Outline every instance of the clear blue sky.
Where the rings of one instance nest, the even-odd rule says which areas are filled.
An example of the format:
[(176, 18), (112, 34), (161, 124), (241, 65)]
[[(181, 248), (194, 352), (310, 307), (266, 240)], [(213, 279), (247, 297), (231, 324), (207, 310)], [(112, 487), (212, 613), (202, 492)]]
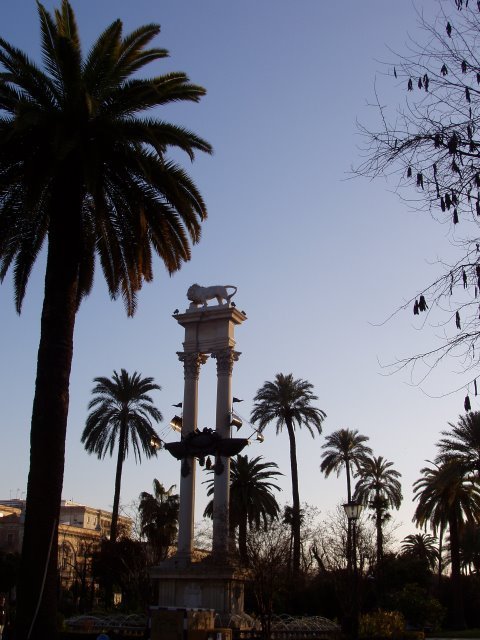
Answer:
[[(402, 474), (405, 501), (397, 517), (400, 538), (413, 531), (411, 486), (426, 458), (433, 458), (440, 431), (463, 412), (463, 393), (434, 399), (411, 383), (407, 373), (386, 377), (380, 364), (435, 345), (435, 329), (418, 330), (420, 321), (408, 311), (382, 326), (377, 326), (400, 304), (437, 275), (436, 258), (451, 252), (447, 229), (407, 209), (385, 181), (346, 180), (350, 166), (359, 162), (357, 120), (375, 122), (377, 116), (366, 104), (373, 99), (375, 78), (383, 102), (392, 106), (404, 97), (404, 90), (383, 75), (380, 60), (393, 59), (387, 47), (403, 51), (407, 32), (416, 33), (416, 16), (413, 4), (391, 0), (349, 0), (339, 3), (322, 0), (248, 0), (241, 2), (178, 0), (73, 0), (85, 48), (113, 19), (122, 18), (126, 31), (153, 21), (163, 26), (157, 45), (170, 49), (171, 58), (150, 68), (151, 74), (181, 69), (209, 92), (201, 104), (170, 107), (162, 116), (192, 128), (214, 145), (216, 155), (199, 159), (188, 168), (202, 190), (210, 211), (201, 242), (194, 250), (192, 261), (171, 279), (157, 262), (154, 282), (141, 291), (136, 317), (127, 320), (121, 301), (111, 302), (98, 270), (93, 293), (81, 304), (76, 329), (63, 497), (102, 508), (112, 507), (115, 461), (88, 456), (80, 443), (93, 378), (123, 367), (155, 378), (163, 390), (155, 396), (167, 424), (183, 394), (183, 371), (175, 352), (181, 349), (182, 331), (170, 314), (187, 306), (186, 291), (191, 283), (238, 285), (237, 304), (249, 317), (237, 331), (237, 349), (243, 353), (234, 370), (234, 395), (245, 399), (239, 413), (248, 418), (256, 390), (279, 371), (312, 381), (326, 416), (324, 435), (344, 426), (368, 435), (375, 454), (391, 460)], [(0, 498), (23, 497), (27, 482), (30, 418), (39, 330), (44, 262), (41, 257), (32, 275), (21, 317), (15, 314), (10, 276), (0, 288), (1, 462), (0, 469)], [(323, 435), (312, 440), (307, 431), (297, 433), (301, 499), (326, 512), (345, 499), (345, 479), (323, 478), (319, 471)], [(34, 0), (0, 3), (0, 35), (39, 59), (39, 29)], [(129, 503), (157, 477), (166, 487), (179, 482), (179, 464), (162, 451), (156, 459), (137, 466), (131, 458), (125, 463), (121, 503)], [(291, 500), (287, 433), (276, 438), (273, 425), (261, 446), (255, 442), (247, 452), (277, 462), (284, 474), (282, 501)], [(200, 426), (213, 425), (215, 406), (215, 367), (210, 363), (201, 370)], [(450, 361), (423, 386), (430, 396), (439, 396), (459, 386), (458, 363)], [(200, 519), (206, 497), (200, 472), (196, 519)], [(437, 10), (436, 1), (417, 2), (428, 14)], [(59, 4), (45, 1), (49, 9)]]

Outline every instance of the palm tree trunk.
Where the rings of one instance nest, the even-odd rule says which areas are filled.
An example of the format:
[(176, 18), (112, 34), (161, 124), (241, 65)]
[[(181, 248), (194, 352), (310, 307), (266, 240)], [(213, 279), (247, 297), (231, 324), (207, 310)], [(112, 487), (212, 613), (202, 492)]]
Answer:
[(458, 519), (455, 513), (449, 520), (451, 563), (452, 599), (452, 624), (455, 629), (466, 629), (463, 598), (460, 565), (460, 549), (458, 523)]
[(247, 519), (246, 514), (244, 517), (242, 516), (239, 521), (239, 527), (238, 540), (239, 554), (242, 561), (245, 566), (248, 564), (247, 538)]
[(379, 570), (381, 563), (383, 555), (383, 541), (382, 518), (382, 507), (379, 505), (377, 505), (376, 510), (376, 538), (377, 536), (376, 545), (376, 552), (377, 570)]
[[(348, 517), (347, 522), (347, 569), (349, 573), (352, 569), (352, 522)], [(346, 468), (347, 490), (347, 503), (351, 503), (351, 479), (350, 462), (348, 458), (346, 458), (345, 463)]]
[(63, 483), (66, 432), (69, 401), (69, 382), (73, 352), (73, 339), (77, 300), (77, 248), (67, 240), (75, 237), (71, 218), (62, 210), (63, 215), (52, 216), (50, 229), (40, 336), (30, 438), (30, 467), (28, 479), (23, 544), (18, 586), (17, 611), (17, 640), (41, 640), (57, 637), (56, 621), (58, 590), (57, 554), (58, 538), (58, 526)]
[(118, 527), (118, 522), (119, 506), (121, 486), (122, 472), (125, 455), (125, 449), (127, 433), (127, 420), (123, 419), (120, 431), (118, 452), (116, 470), (114, 496), (112, 511), (112, 518), (110, 532), (110, 540), (112, 544), (116, 542)]
[(300, 504), (298, 480), (298, 473), (296, 453), (296, 446), (295, 435), (291, 419), (286, 419), (286, 425), (289, 437), (290, 447), (291, 476), (292, 478), (292, 526), (293, 548), (293, 563), (292, 561), (293, 577), (297, 576), (300, 570), (300, 554), (301, 542), (300, 538), (301, 534), (300, 519)]

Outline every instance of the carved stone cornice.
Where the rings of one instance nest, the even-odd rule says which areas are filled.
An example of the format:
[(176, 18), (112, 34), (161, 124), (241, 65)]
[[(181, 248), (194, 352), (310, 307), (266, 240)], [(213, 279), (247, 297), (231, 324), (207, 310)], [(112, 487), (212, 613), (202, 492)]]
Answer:
[(207, 354), (199, 352), (176, 352), (179, 359), (184, 365), (184, 378), (197, 380), (199, 376), (200, 368), (201, 365), (206, 363), (208, 356)]
[(226, 349), (219, 350), (211, 353), (212, 358), (217, 359), (217, 375), (219, 376), (232, 375), (233, 367), (234, 362), (238, 361), (239, 357), (241, 353), (232, 349), (231, 347)]

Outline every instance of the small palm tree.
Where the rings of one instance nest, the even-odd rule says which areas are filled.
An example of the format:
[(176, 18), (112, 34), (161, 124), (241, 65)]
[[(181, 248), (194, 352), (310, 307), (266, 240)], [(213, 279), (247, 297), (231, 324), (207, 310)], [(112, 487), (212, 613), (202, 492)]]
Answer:
[[(272, 490), (281, 491), (280, 487), (272, 482), (274, 478), (283, 474), (278, 470), (278, 464), (271, 462), (262, 462), (264, 457), (260, 456), (250, 459), (245, 455), (239, 455), (231, 459), (230, 492), (230, 529), (232, 534), (238, 527), (238, 541), (239, 553), (244, 564), (248, 564), (247, 541), (247, 528), (267, 527), (272, 519), (278, 519), (280, 508)], [(204, 512), (204, 517), (213, 518), (213, 499), (207, 505)], [(214, 480), (208, 480), (209, 487), (207, 493), (210, 498), (214, 493)]]
[(153, 495), (147, 492), (140, 493), (140, 501), (138, 509), (140, 517), (141, 534), (146, 537), (153, 552), (154, 560), (157, 562), (165, 559), (168, 553), (169, 548), (173, 545), (177, 534), (178, 526), (179, 504), (179, 494), (173, 494), (174, 484), (167, 491), (157, 479), (153, 480)]
[(338, 477), (345, 466), (347, 485), (347, 501), (351, 502), (351, 477), (353, 470), (357, 470), (360, 464), (367, 456), (372, 454), (372, 450), (365, 443), (369, 438), (359, 433), (358, 430), (353, 430), (342, 428), (326, 436), (325, 441), (321, 448), (325, 450), (322, 454), (322, 462), (320, 466), (320, 471), (327, 477), (334, 471)]
[(380, 456), (378, 457), (366, 457), (360, 463), (358, 471), (359, 479), (356, 484), (354, 498), (367, 505), (374, 511), (377, 537), (377, 565), (379, 565), (383, 557), (383, 524), (389, 516), (388, 511), (392, 508), (399, 509), (402, 500), (401, 485), (398, 479), (402, 474), (392, 468), (394, 464)]
[(439, 551), (436, 537), (426, 533), (418, 533), (416, 534), (410, 534), (403, 539), (401, 545), (401, 551), (404, 556), (418, 559), (425, 563), (432, 571), (440, 560)]
[(162, 420), (162, 414), (153, 404), (153, 399), (147, 394), (154, 390), (161, 390), (160, 386), (154, 383), (151, 377), (142, 378), (136, 371), (130, 376), (125, 369), (121, 369), (120, 376), (115, 370), (111, 379), (102, 376), (93, 380), (97, 383), (92, 392), (95, 396), (90, 402), (88, 407), (91, 412), (88, 416), (81, 439), (88, 453), (95, 453), (100, 460), (108, 453), (112, 456), (115, 447), (118, 443), (114, 496), (110, 537), (111, 542), (116, 542), (121, 481), (123, 464), (129, 452), (129, 448), (133, 449), (135, 460), (140, 462), (142, 450), (148, 459), (156, 454), (156, 448), (152, 446), (152, 440), (159, 439), (151, 421), (158, 422)]
[(457, 629), (465, 628), (465, 620), (461, 580), (460, 541), (460, 532), (464, 522), (476, 522), (480, 510), (480, 490), (478, 484), (472, 481), (470, 475), (462, 464), (456, 459), (452, 458), (442, 464), (437, 465), (433, 468), (427, 466), (421, 470), (422, 477), (414, 483), (414, 500), (418, 501), (414, 516), (414, 520), (420, 528), (429, 524), (435, 534), (438, 529), (442, 531), (448, 524), (450, 544), (453, 611), (453, 623)]
[(254, 398), (254, 406), (250, 416), (253, 423), (258, 423), (259, 430), (263, 431), (268, 424), (275, 422), (277, 435), (286, 427), (289, 438), (292, 487), (292, 501), (293, 565), (293, 574), (298, 574), (300, 567), (300, 502), (296, 451), (295, 428), (305, 426), (312, 436), (321, 432), (323, 420), (326, 416), (324, 411), (311, 405), (318, 397), (312, 393), (313, 385), (306, 380), (294, 379), (292, 374), (276, 374), (274, 382), (266, 381)]

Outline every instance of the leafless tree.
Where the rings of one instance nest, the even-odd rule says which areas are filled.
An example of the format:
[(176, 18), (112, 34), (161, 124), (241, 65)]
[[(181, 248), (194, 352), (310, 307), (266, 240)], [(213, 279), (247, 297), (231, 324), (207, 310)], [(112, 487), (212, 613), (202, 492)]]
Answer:
[[(385, 73), (397, 87), (401, 97), (395, 113), (390, 113), (376, 93), (376, 102), (380, 126), (376, 130), (360, 126), (365, 141), (362, 160), (353, 173), (373, 178), (387, 176), (394, 181), (399, 195), (409, 200), (410, 206), (430, 212), (435, 219), (451, 224), (452, 241), (458, 251), (456, 261), (440, 263), (440, 271), (436, 280), (424, 287), (396, 310), (409, 309), (416, 315), (425, 314), (436, 328), (440, 340), (434, 348), (396, 362), (394, 369), (425, 364), (428, 372), (448, 355), (460, 357), (463, 371), (468, 373), (468, 381), (476, 387), (475, 379), (478, 360), (475, 352), (480, 338), (480, 85), (480, 2), (469, 0), (438, 0), (439, 13), (433, 21), (418, 13), (420, 35), (415, 39), (409, 38), (405, 54), (394, 54), (395, 62), (385, 64)], [(469, 401), (466, 397), (465, 403), (468, 410)], [(412, 202), (412, 192), (417, 193)]]

